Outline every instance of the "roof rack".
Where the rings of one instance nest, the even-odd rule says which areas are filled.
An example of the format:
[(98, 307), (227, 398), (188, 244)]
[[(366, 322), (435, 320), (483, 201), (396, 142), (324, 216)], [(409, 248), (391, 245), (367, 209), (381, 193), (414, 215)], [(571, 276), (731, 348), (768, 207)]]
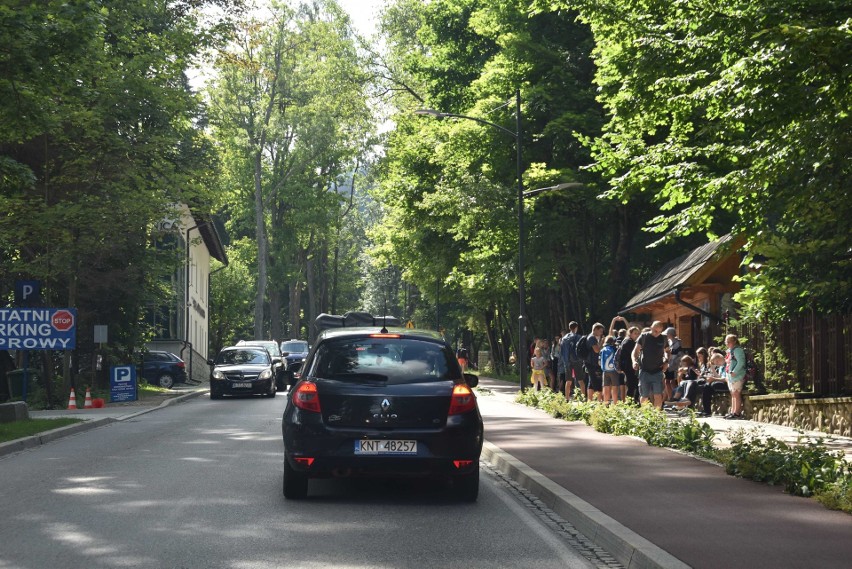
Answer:
[(402, 327), (401, 320), (393, 316), (374, 316), (366, 312), (348, 312), (343, 315), (335, 315), (324, 313), (320, 314), (315, 320), (314, 323), (317, 333), (331, 328), (352, 327), (379, 327), (386, 328), (387, 326), (396, 327)]

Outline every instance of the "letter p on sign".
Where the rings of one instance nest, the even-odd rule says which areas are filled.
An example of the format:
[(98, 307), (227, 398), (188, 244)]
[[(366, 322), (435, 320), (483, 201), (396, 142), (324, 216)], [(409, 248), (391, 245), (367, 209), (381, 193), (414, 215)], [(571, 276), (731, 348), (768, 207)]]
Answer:
[(114, 381), (116, 383), (124, 383), (132, 381), (133, 371), (131, 366), (117, 366), (113, 368), (113, 373), (115, 374)]

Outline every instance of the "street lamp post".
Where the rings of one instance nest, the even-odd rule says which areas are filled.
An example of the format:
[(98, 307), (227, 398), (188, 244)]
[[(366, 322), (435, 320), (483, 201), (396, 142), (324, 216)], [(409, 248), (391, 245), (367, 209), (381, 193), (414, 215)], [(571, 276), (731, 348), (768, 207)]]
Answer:
[(519, 232), (518, 251), (519, 324), (517, 361), (519, 370), (519, 387), (522, 392), (525, 388), (526, 368), (527, 363), (526, 328), (526, 318), (524, 260), (524, 245), (525, 237), (524, 214), (523, 166), (522, 159), (522, 123), (520, 89), (515, 92), (516, 120), (516, 128), (514, 132), (498, 124), (476, 117), (450, 113), (446, 113), (430, 109), (416, 109), (415, 114), (440, 118), (456, 118), (470, 120), (495, 128), (513, 137), (516, 143), (516, 152), (518, 212), (518, 228)]

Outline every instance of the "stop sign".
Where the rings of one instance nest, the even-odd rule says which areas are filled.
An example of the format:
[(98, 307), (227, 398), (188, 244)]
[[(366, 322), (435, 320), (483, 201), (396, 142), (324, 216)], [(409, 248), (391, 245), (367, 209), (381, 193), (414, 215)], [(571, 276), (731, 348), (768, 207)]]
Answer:
[(60, 332), (65, 332), (71, 329), (74, 325), (74, 316), (69, 310), (59, 310), (52, 315), (51, 323), (53, 328)]

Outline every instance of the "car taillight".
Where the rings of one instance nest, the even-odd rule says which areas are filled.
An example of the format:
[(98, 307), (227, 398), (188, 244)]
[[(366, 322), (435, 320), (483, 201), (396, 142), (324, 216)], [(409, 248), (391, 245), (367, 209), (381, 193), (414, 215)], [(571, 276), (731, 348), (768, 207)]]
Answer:
[(304, 410), (318, 413), (321, 412), (321, 408), (317, 390), (316, 384), (308, 382), (300, 384), (293, 394), (292, 399), (293, 402), (296, 407)]
[(474, 409), (476, 405), (475, 395), (467, 385), (455, 385), (453, 389), (452, 397), (448, 415), (455, 415), (465, 413)]
[(182, 360), (181, 362), (178, 362), (174, 365), (179, 368), (185, 368), (185, 364)]

